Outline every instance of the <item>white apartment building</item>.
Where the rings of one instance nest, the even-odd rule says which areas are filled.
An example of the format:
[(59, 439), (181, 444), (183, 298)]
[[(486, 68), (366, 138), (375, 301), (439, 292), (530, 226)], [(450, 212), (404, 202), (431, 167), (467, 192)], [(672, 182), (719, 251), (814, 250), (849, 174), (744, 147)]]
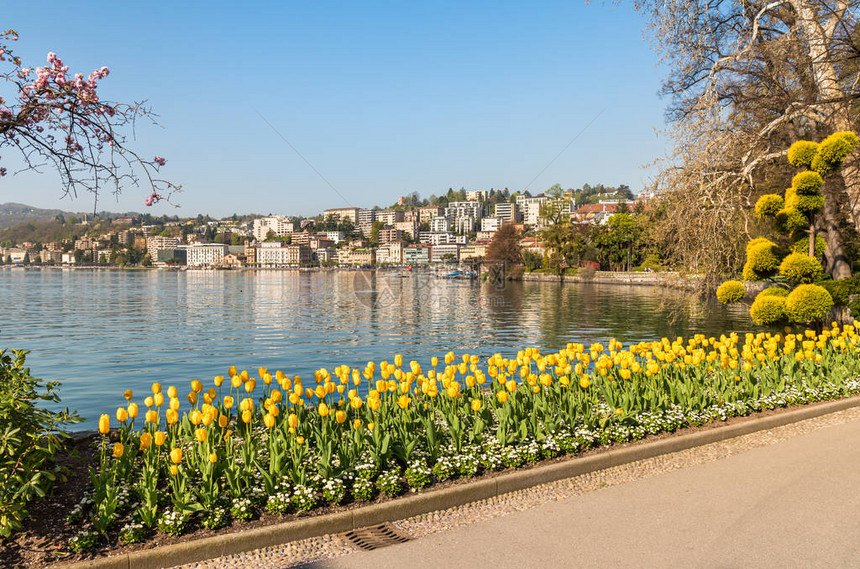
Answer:
[(337, 219), (349, 219), (354, 225), (358, 223), (358, 219), (360, 208), (354, 207), (349, 207), (345, 208), (336, 208), (324, 210), (323, 215), (323, 219), (326, 220), (330, 217)]
[(501, 203), (496, 203), (494, 209), (494, 216), (501, 219), (506, 222), (515, 223), (519, 223), (519, 210), (516, 203), (503, 202)]
[(450, 202), (446, 210), (446, 216), (451, 223), (456, 223), (456, 220), (461, 218), (468, 217), (475, 219), (479, 219), (483, 217), (484, 210), (481, 202), (468, 201), (466, 202)]
[(500, 228), (504, 221), (497, 217), (486, 217), (481, 219), (481, 226), (480, 231), (485, 232), (495, 232)]
[(473, 217), (469, 216), (465, 216), (456, 218), (453, 228), (455, 233), (462, 234), (470, 233), (476, 230), (477, 224), (477, 219)]
[(412, 221), (398, 221), (393, 224), (394, 229), (399, 230), (408, 235), (410, 239), (415, 239), (415, 236), (418, 235), (419, 229), (419, 223), (416, 219)]
[(182, 241), (181, 238), (174, 237), (151, 236), (146, 238), (147, 251), (153, 261), (157, 260), (159, 250), (175, 249), (180, 246)]
[(399, 222), (404, 222), (404, 212), (401, 210), (376, 210), (376, 220), (392, 226)]
[(252, 233), (255, 239), (259, 242), (264, 241), (271, 230), (277, 236), (285, 236), (295, 231), (295, 223), (286, 216), (270, 216), (253, 220), (253, 226)]
[[(435, 263), (447, 261), (449, 257), (452, 262), (459, 262), (460, 258), (460, 250), (461, 246), (458, 244), (441, 244), (432, 246), (431, 251), (430, 260)], [(447, 259), (446, 257), (450, 255)]]
[(225, 256), (228, 252), (228, 246), (221, 244), (195, 244), (187, 246), (186, 250), (187, 256), (187, 265), (190, 267), (210, 267), (222, 264)]
[(336, 244), (345, 239), (345, 234), (341, 231), (326, 231), (325, 234), (326, 239), (332, 240)]
[(516, 198), (516, 204), (522, 213), (525, 225), (536, 227), (540, 226), (540, 209), (542, 205), (546, 203), (549, 198), (542, 194), (531, 197), (527, 197), (519, 194)]
[(449, 221), (446, 217), (442, 216), (438, 216), (432, 218), (430, 222), (430, 230), (433, 232), (448, 232), (450, 227)]
[(361, 209), (358, 213), (357, 224), (372, 224), (376, 220), (375, 211), (371, 209)]
[(288, 266), (289, 262), (289, 252), (282, 242), (277, 241), (275, 242), (265, 242), (261, 243), (256, 252), (256, 261), (259, 266), (268, 268)]

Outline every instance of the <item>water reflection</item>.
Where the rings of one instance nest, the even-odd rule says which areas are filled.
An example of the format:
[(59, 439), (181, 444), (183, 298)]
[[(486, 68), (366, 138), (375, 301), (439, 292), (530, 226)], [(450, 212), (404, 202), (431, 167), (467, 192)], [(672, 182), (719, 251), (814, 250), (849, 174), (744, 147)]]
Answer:
[(120, 393), (129, 386), (141, 395), (153, 381), (184, 386), (193, 378), (209, 381), (232, 365), (253, 371), (260, 366), (305, 376), (320, 368), (344, 364), (356, 366), (371, 360), (390, 359), (394, 352), (424, 362), (451, 349), (489, 355), (497, 351), (507, 354), (528, 345), (554, 350), (570, 342), (604, 341), (610, 337), (629, 342), (697, 333), (712, 335), (752, 328), (743, 308), (689, 300), (675, 292), (664, 293), (648, 287), (542, 283), (509, 283), (500, 290), (486, 283), (436, 279), (423, 273), (400, 279), (384, 273), (341, 271), (182, 272), (144, 271), (0, 271), (4, 310), (0, 326), (0, 346), (31, 349), (30, 364), (35, 376), (63, 381), (63, 402), (91, 419), (122, 401)]

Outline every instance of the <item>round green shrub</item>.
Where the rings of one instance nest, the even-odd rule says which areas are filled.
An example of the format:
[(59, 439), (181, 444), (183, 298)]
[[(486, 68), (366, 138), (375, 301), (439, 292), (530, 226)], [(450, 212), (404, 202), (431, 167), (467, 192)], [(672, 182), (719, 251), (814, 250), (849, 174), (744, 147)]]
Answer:
[(767, 194), (760, 197), (755, 204), (755, 215), (759, 218), (774, 217), (778, 212), (784, 208), (784, 199), (777, 194)]
[(759, 237), (753, 239), (747, 243), (745, 250), (747, 255), (751, 249), (763, 243), (774, 243), (768, 239), (764, 237)]
[(777, 272), (782, 254), (780, 250), (772, 241), (765, 241), (749, 249), (747, 253), (747, 264), (759, 279), (771, 276)]
[(757, 297), (764, 296), (769, 296), (786, 297), (790, 292), (786, 289), (778, 286), (774, 286), (765, 289), (761, 291)]
[(784, 258), (779, 268), (779, 273), (788, 280), (797, 283), (804, 283), (808, 284), (820, 279), (823, 273), (823, 268), (818, 260), (803, 253), (792, 253)]
[(743, 299), (745, 295), (745, 286), (739, 281), (730, 280), (723, 283), (717, 288), (716, 293), (717, 299), (724, 304), (734, 303)]
[(785, 299), (785, 312), (791, 322), (798, 323), (809, 323), (822, 320), (833, 305), (833, 300), (827, 290), (820, 286), (812, 284), (802, 284), (793, 290)]
[(858, 142), (858, 138), (852, 131), (834, 133), (823, 140), (819, 145), (818, 151), (810, 165), (811, 169), (823, 175), (833, 172), (838, 169), (844, 159), (854, 148)]
[(795, 175), (792, 181), (792, 187), (797, 194), (801, 196), (810, 196), (819, 194), (824, 182), (823, 179), (819, 173), (812, 171), (804, 171)]
[(776, 218), (776, 223), (777, 227), (781, 232), (788, 233), (798, 230), (808, 228), (809, 222), (805, 216), (794, 208), (786, 208), (777, 213)]
[(798, 196), (795, 205), (795, 209), (802, 214), (806, 216), (819, 211), (823, 208), (825, 199), (824, 196), (819, 195), (815, 196)]
[[(797, 231), (791, 235), (792, 241), (791, 248), (792, 252), (808, 254), (809, 246), (809, 240), (808, 233), (804, 231)], [(816, 235), (814, 249), (815, 258), (821, 257), (823, 255), (826, 248), (826, 240), (820, 235)]]
[(750, 316), (755, 323), (761, 325), (771, 325), (779, 322), (785, 319), (785, 308), (786, 298), (781, 296), (767, 295), (760, 293), (754, 301), (750, 309)]
[(791, 165), (798, 167), (809, 167), (818, 152), (819, 143), (801, 140), (792, 144), (787, 153), (788, 160)]

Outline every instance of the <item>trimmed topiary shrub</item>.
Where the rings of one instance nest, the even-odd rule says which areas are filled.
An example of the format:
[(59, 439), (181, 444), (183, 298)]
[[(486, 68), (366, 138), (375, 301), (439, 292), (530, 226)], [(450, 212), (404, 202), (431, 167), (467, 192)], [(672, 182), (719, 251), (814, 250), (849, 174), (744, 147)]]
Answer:
[(744, 298), (745, 294), (745, 286), (740, 281), (726, 281), (717, 288), (716, 294), (717, 298), (721, 303), (726, 304), (738, 302)]
[(806, 171), (796, 174), (792, 180), (792, 187), (799, 196), (808, 196), (817, 195), (821, 189), (824, 183), (823, 179), (819, 173), (812, 171)]
[[(807, 233), (803, 231), (797, 231), (792, 236), (791, 252), (808, 254), (809, 238)], [(826, 248), (826, 240), (820, 235), (816, 235), (815, 244), (815, 257), (819, 258), (823, 255)]]
[(785, 299), (785, 312), (791, 322), (798, 323), (808, 323), (822, 320), (834, 304), (831, 296), (825, 288), (812, 284), (802, 284), (793, 290)]
[(832, 134), (826, 138), (819, 144), (818, 151), (810, 165), (811, 169), (823, 175), (831, 173), (837, 170), (841, 164), (842, 160), (854, 149), (858, 142), (858, 137), (852, 132), (837, 132)]
[[(777, 272), (782, 255), (780, 250), (772, 241), (765, 240), (747, 249), (747, 260), (744, 269), (744, 278), (747, 280), (760, 280), (767, 277), (772, 276)], [(754, 278), (747, 278), (751, 276)]]
[(788, 162), (795, 167), (809, 167), (818, 151), (819, 144), (814, 142), (801, 140), (792, 144), (787, 153)]
[(757, 201), (755, 205), (755, 216), (761, 219), (773, 217), (785, 207), (784, 199), (779, 194), (767, 194), (761, 196)]
[(773, 286), (775, 287), (770, 287), (761, 291), (757, 297), (766, 296), (770, 296), (785, 297), (790, 293), (787, 289), (777, 286)]
[(750, 316), (755, 323), (761, 325), (771, 325), (784, 321), (786, 316), (785, 309), (786, 297), (760, 293), (754, 301), (750, 309)]
[(799, 230), (806, 229), (809, 225), (808, 221), (805, 216), (794, 208), (790, 209), (786, 208), (777, 213), (775, 218), (776, 226), (779, 231), (785, 233), (790, 233)]
[(813, 196), (797, 196), (794, 206), (796, 210), (802, 214), (807, 215), (815, 213), (821, 210), (824, 205), (824, 196), (820, 195), (815, 195)]
[(823, 268), (818, 260), (802, 253), (792, 253), (784, 258), (779, 268), (779, 273), (788, 280), (795, 283), (800, 283), (807, 284), (820, 280), (823, 274)]

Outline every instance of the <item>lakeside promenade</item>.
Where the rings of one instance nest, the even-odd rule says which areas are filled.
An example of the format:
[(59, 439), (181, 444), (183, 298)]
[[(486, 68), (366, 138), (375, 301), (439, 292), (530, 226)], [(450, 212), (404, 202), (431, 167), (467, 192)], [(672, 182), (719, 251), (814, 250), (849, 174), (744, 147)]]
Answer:
[(573, 567), (860, 567), (860, 547), (856, 539), (860, 526), (860, 411), (854, 408), (808, 420), (529, 489), (481, 502), (394, 523), (395, 529), (415, 540), (371, 551), (360, 551), (340, 536), (327, 536), (185, 566), (201, 568), (241, 567), (388, 568)]

